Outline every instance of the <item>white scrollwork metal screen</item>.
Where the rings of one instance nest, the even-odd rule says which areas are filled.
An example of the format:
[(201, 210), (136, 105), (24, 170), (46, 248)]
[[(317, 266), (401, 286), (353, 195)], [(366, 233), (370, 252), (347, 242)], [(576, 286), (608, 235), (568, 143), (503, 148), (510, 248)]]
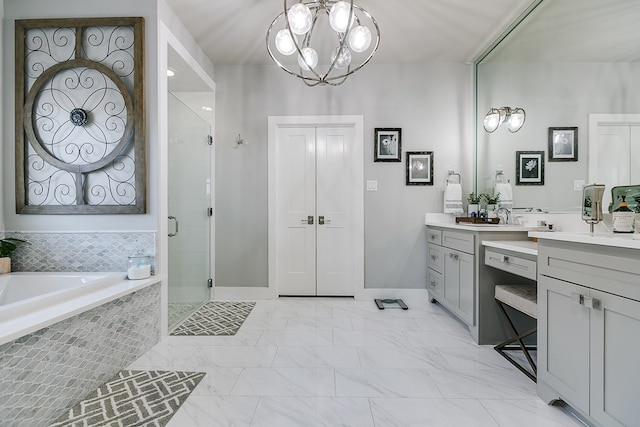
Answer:
[(145, 138), (144, 53), (144, 18), (94, 18), (88, 19), (16, 20), (16, 213), (39, 214), (104, 214), (145, 212), (145, 174), (144, 151)]

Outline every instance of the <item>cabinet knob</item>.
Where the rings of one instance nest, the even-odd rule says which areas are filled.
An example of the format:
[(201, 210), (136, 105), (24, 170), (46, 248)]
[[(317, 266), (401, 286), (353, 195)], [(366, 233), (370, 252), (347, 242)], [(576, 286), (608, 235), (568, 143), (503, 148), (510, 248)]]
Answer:
[(432, 253), (431, 258), (434, 262), (436, 259), (436, 258), (435, 254), (433, 254)]
[(571, 296), (571, 302), (577, 304), (583, 304), (584, 298), (584, 296), (580, 294), (576, 293), (572, 293)]

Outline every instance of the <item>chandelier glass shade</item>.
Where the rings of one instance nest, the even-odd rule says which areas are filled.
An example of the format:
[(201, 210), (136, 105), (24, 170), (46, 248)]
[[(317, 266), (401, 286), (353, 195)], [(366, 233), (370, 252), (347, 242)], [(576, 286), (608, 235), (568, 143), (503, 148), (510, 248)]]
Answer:
[(266, 38), (267, 50), (273, 61), (286, 72), (303, 80), (307, 86), (326, 85), (338, 86), (343, 83), (347, 77), (366, 65), (377, 51), (380, 40), (380, 32), (377, 22), (367, 11), (349, 1), (322, 0), (292, 3), (284, 0), (284, 10), (273, 20), (268, 29)]
[(508, 130), (513, 133), (519, 131), (523, 126), (526, 119), (526, 112), (521, 108), (502, 107), (498, 108), (491, 108), (485, 116), (483, 123), (485, 131), (491, 133), (498, 129), (504, 122)]

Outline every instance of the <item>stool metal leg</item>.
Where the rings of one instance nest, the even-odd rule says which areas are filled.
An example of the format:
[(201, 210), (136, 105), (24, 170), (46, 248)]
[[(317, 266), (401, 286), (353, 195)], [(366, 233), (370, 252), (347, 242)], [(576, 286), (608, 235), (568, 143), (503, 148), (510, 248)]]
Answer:
[[(497, 304), (504, 316), (506, 318), (514, 336), (495, 346), (494, 349), (533, 381), (536, 382), (537, 371), (537, 367), (528, 350), (534, 347), (528, 347), (523, 341), (524, 338), (537, 332), (537, 327), (534, 327), (524, 332), (519, 333), (506, 311), (501, 301), (496, 300)], [(533, 371), (533, 374), (526, 369), (514, 359), (505, 352), (505, 350), (514, 350), (518, 348), (522, 351)], [(518, 347), (510, 346), (508, 345), (518, 341)]]

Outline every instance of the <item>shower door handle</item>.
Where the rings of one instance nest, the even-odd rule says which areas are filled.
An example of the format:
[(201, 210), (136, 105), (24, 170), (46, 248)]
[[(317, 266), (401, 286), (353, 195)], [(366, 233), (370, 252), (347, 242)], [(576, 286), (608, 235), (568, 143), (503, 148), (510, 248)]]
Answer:
[(169, 221), (170, 220), (174, 220), (175, 222), (175, 232), (173, 233), (168, 233), (168, 237), (174, 237), (178, 235), (179, 231), (179, 223), (178, 219), (174, 216), (168, 216)]

